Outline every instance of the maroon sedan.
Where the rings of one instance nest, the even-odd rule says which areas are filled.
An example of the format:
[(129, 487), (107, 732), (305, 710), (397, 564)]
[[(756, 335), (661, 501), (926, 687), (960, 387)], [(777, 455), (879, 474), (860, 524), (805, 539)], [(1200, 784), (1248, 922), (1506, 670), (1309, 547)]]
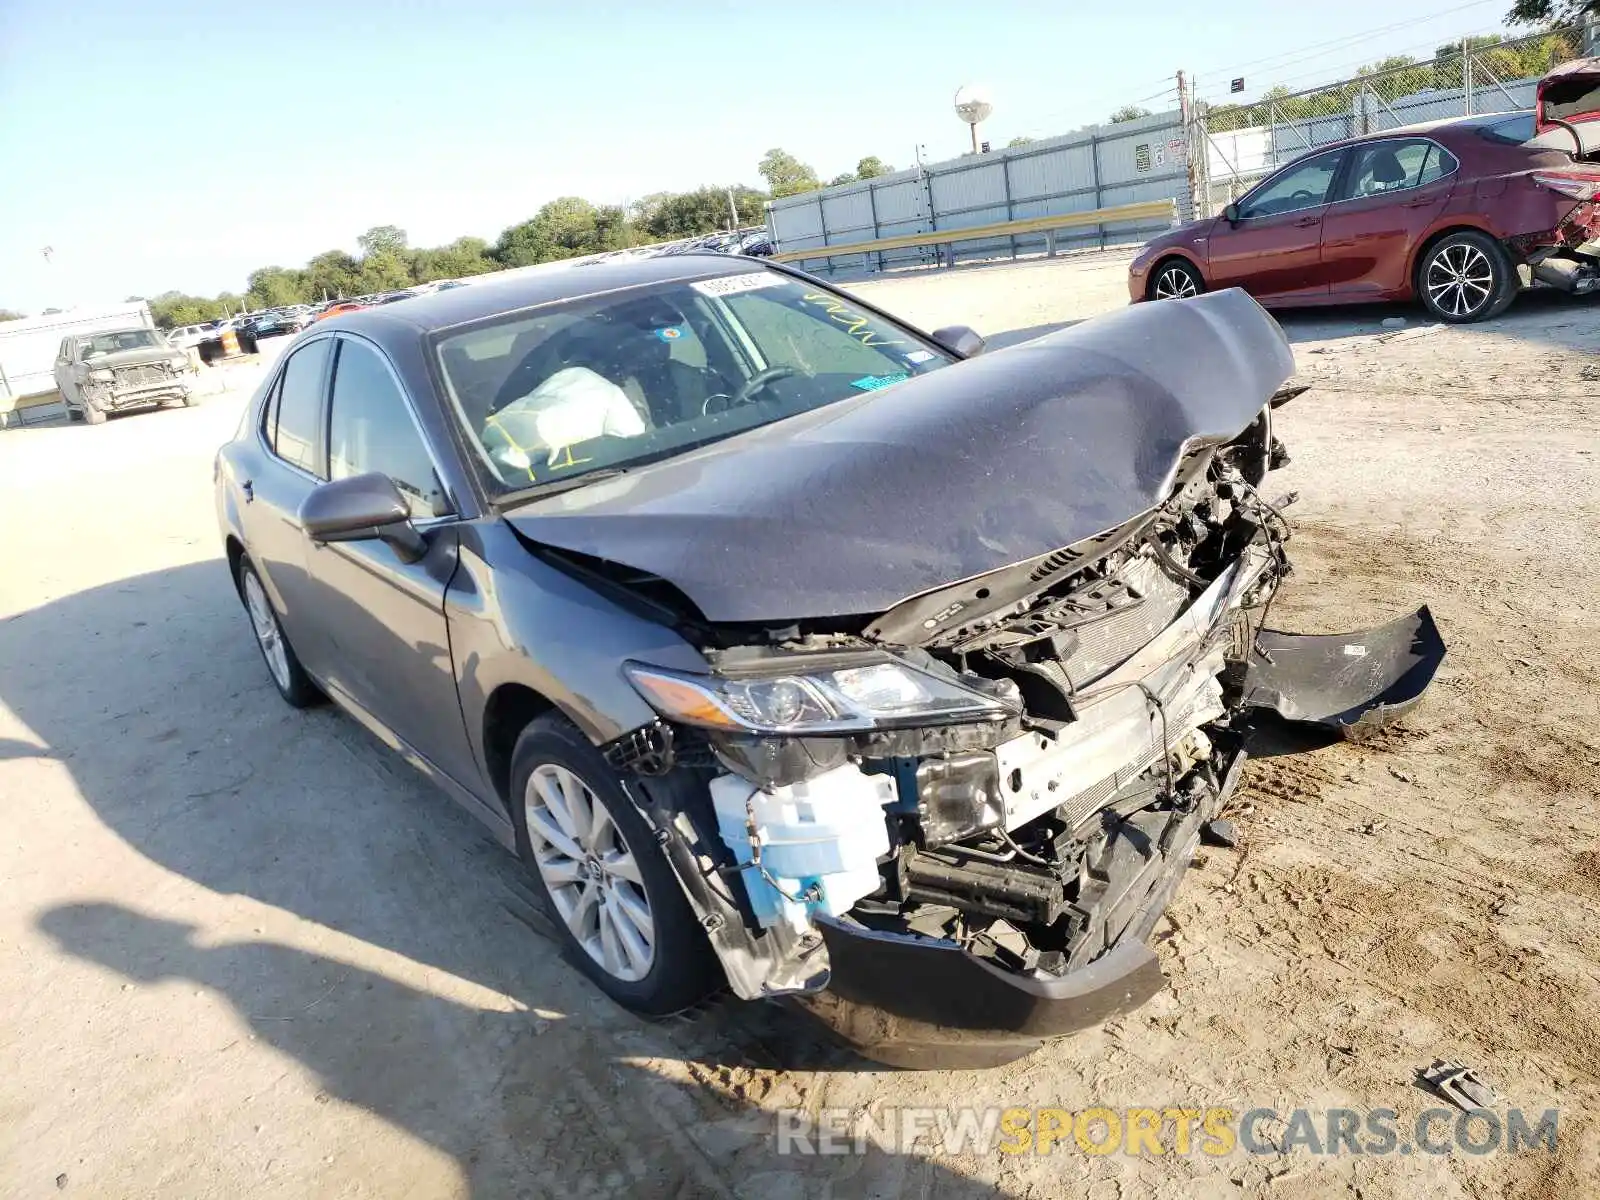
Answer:
[(1403, 128), (1323, 147), (1281, 168), (1224, 210), (1223, 215), (1177, 228), (1143, 246), (1130, 268), (1130, 294), (1134, 301), (1180, 297), (1239, 286), (1269, 308), (1418, 299), (1442, 322), (1468, 322), (1495, 315), (1509, 306), (1523, 283), (1535, 279), (1574, 293), (1600, 289), (1600, 164), (1562, 145), (1562, 134), (1536, 134), (1532, 113), (1475, 116)]

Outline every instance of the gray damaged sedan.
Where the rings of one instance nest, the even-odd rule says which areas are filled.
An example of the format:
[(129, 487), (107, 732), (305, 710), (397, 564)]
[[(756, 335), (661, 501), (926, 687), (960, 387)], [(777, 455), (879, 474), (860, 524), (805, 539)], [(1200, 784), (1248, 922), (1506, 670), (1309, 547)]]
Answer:
[(1142, 1003), (1163, 985), (1147, 938), (1238, 778), (1259, 719), (1306, 721), (1351, 737), (1381, 726), (1419, 700), (1444, 652), (1426, 608), (1364, 634), (1298, 637), (1263, 627), (1275, 589), (1289, 569), (1283, 511), (1260, 490), (1284, 452), (1271, 429), (1293, 358), (1277, 325), (1241, 291), (1128, 310), (992, 353), (965, 327), (925, 334), (806, 275), (747, 259), (689, 255), (545, 270), (327, 320), (293, 343), (216, 459), (216, 500), (231, 570), (274, 684), (297, 707), (331, 697), (478, 816), (525, 862), (573, 961), (616, 1001), (645, 1014), (670, 1013), (722, 987), (745, 999), (791, 997), (874, 1058), (910, 1066), (996, 1063)]

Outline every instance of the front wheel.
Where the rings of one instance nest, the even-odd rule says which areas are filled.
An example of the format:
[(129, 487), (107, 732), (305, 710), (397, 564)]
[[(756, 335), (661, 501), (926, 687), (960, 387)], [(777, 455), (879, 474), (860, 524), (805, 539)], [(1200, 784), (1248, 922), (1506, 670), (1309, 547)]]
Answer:
[(1171, 259), (1159, 265), (1150, 283), (1149, 298), (1154, 300), (1188, 298), (1202, 294), (1206, 289), (1204, 279), (1193, 265), (1181, 259)]
[(1417, 267), (1417, 290), (1424, 306), (1432, 316), (1445, 323), (1469, 323), (1497, 315), (1505, 310), (1515, 298), (1518, 288), (1517, 275), (1508, 255), (1496, 239), (1477, 231), (1462, 231), (1446, 236), (1427, 250)]
[(82, 418), (85, 423), (91, 425), (103, 424), (107, 418), (105, 412), (99, 408), (91, 400), (85, 399), (82, 402)]
[(618, 774), (586, 737), (559, 713), (534, 719), (520, 736), (513, 753), (511, 776), (512, 812), (519, 852), (529, 867), (571, 959), (604, 993), (625, 1007), (652, 1017), (687, 1009), (720, 983), (720, 968), (673, 871), (644, 818), (624, 791)]

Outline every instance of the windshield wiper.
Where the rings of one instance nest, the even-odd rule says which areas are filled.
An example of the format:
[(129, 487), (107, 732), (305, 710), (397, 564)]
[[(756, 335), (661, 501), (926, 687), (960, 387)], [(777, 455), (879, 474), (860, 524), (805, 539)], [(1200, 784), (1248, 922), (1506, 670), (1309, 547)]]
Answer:
[(512, 504), (562, 493), (579, 487), (628, 474), (626, 466), (598, 469), (567, 478), (554, 479), (502, 494), (497, 501), (502, 504)]

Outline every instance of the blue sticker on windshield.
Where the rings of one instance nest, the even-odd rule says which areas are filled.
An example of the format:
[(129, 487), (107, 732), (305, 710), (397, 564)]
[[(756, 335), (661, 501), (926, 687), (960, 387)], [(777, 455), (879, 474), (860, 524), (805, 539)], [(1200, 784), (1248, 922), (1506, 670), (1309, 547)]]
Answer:
[(656, 337), (665, 342), (670, 342), (681, 338), (683, 332), (680, 327), (666, 327), (655, 330)]
[(877, 376), (866, 376), (851, 382), (851, 386), (864, 391), (878, 390), (903, 381), (909, 378), (909, 373), (905, 372)]

